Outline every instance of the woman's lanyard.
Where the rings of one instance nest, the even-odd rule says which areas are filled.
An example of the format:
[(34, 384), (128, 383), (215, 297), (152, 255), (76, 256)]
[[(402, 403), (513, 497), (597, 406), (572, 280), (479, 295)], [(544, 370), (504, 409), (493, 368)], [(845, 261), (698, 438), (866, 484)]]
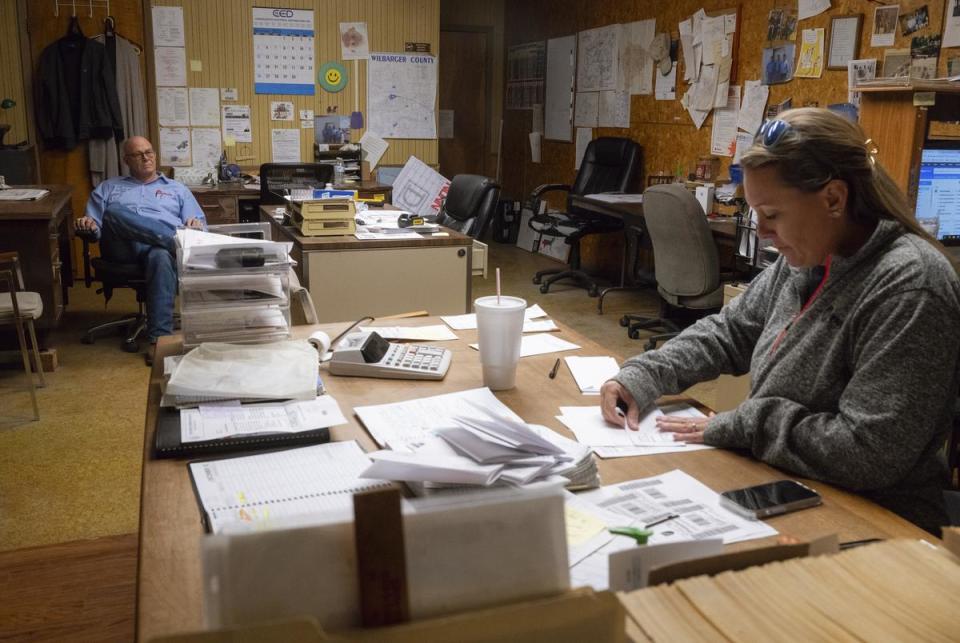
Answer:
[(771, 347), (769, 354), (773, 354), (791, 327), (814, 302), (820, 294), (826, 283), (830, 273), (832, 255), (828, 255), (825, 265), (824, 275), (815, 289), (800, 310), (780, 332)]

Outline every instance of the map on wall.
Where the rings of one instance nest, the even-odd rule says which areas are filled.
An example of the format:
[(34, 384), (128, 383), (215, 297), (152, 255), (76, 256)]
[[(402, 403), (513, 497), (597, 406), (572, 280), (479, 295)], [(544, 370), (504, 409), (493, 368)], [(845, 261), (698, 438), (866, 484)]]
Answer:
[(435, 107), (437, 94), (437, 62), (434, 56), (422, 54), (375, 53), (370, 55), (367, 73), (368, 81), (367, 105), (369, 122), (367, 128), (384, 138), (419, 139), (437, 139)]

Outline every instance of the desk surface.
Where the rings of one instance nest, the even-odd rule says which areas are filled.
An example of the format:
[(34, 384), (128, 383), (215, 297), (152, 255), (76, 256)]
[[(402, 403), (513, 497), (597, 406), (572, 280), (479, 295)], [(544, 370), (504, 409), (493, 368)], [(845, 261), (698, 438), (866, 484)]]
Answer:
[[(584, 196), (570, 195), (570, 206), (598, 213), (625, 218), (633, 217), (638, 218), (643, 218), (643, 208), (642, 203), (613, 203)], [(708, 224), (716, 238), (736, 238), (736, 222), (731, 218), (708, 218)]]
[(279, 206), (260, 206), (260, 220), (269, 222), (274, 233), (279, 235), (276, 240), (292, 241), (297, 247), (307, 251), (323, 251), (386, 248), (424, 247), (470, 246), (473, 242), (472, 238), (450, 229), (444, 229), (448, 236), (422, 235), (417, 239), (410, 238), (398, 239), (376, 239), (362, 240), (350, 235), (320, 236), (302, 236), (294, 226), (283, 225), (272, 216), (272, 212)]
[(28, 219), (52, 219), (59, 215), (65, 205), (69, 203), (74, 187), (67, 185), (24, 185), (22, 186), (11, 186), (20, 189), (46, 189), (50, 193), (40, 199), (27, 201), (0, 201), (0, 220), (6, 221)]
[[(241, 196), (249, 196), (259, 198), (260, 190), (259, 184), (249, 188), (237, 182), (222, 182), (214, 186), (190, 186), (191, 191), (195, 194), (202, 195)], [(347, 189), (358, 190), (370, 193), (387, 193), (392, 191), (392, 186), (378, 183), (374, 181), (361, 181), (363, 182), (334, 186), (338, 189)]]
[[(160, 338), (151, 376), (146, 417), (141, 502), (137, 611), (137, 632), (141, 642), (165, 634), (202, 629), (199, 542), (202, 531), (200, 514), (184, 460), (152, 460), (155, 425), (160, 395), (163, 357), (181, 349), (179, 337)], [(437, 382), (368, 379), (330, 376), (323, 368), (324, 381), (330, 394), (337, 399), (349, 423), (332, 429), (332, 440), (356, 439), (367, 452), (377, 447), (351, 411), (356, 406), (423, 397), (481, 386), (480, 355), (466, 344), (476, 341), (476, 331), (457, 331), (459, 340), (442, 344), (454, 351), (453, 362), (445, 380)], [(929, 534), (880, 507), (853, 494), (834, 489), (823, 483), (807, 481), (823, 495), (823, 506), (773, 518), (768, 522), (781, 532), (806, 540), (837, 532), (841, 541), (880, 537), (930, 538)], [(650, 476), (681, 468), (716, 491), (762, 483), (784, 477), (783, 473), (747, 457), (727, 450), (705, 450), (691, 453), (599, 460), (599, 466), (604, 485)], [(596, 404), (597, 397), (582, 397), (568, 369), (562, 368), (554, 381), (547, 376), (558, 355), (607, 355), (605, 348), (564, 327), (561, 336), (580, 345), (582, 350), (521, 358), (516, 389), (497, 393), (497, 397), (527, 421), (546, 425), (572, 438), (572, 434), (555, 419), (559, 406)], [(747, 549), (772, 543), (773, 538), (734, 544), (729, 550)], [(318, 327), (304, 326), (294, 328), (295, 335), (303, 338)], [(336, 334), (346, 324), (327, 324), (319, 327)], [(407, 323), (427, 324), (440, 323), (437, 318), (418, 318)]]

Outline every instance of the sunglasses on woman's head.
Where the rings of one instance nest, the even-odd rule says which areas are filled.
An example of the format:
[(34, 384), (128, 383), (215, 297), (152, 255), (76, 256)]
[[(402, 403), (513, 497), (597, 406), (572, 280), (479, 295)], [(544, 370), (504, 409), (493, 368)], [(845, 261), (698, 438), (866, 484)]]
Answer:
[(785, 121), (777, 119), (772, 119), (764, 122), (760, 128), (757, 135), (757, 139), (761, 141), (766, 146), (772, 146), (787, 132), (791, 130), (791, 126)]

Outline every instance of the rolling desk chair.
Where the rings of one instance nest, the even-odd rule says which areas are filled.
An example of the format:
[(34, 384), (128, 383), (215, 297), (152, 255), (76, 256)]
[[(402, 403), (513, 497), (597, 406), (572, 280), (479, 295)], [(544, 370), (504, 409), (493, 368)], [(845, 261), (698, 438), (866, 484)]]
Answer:
[(456, 230), (475, 239), (480, 239), (488, 226), (499, 199), (500, 186), (487, 177), (468, 174), (459, 174), (453, 178), (447, 196), (437, 217), (437, 223)]
[[(628, 192), (634, 189), (636, 180), (640, 173), (642, 158), (640, 145), (630, 139), (613, 137), (601, 137), (590, 142), (586, 149), (577, 175), (572, 185), (554, 184), (541, 185), (531, 194), (531, 208), (534, 214), (529, 223), (531, 228), (542, 235), (566, 238), (565, 242), (571, 246), (569, 262), (569, 268), (538, 271), (533, 279), (533, 284), (542, 284), (539, 291), (547, 293), (551, 284), (562, 279), (572, 278), (578, 287), (587, 288), (589, 296), (596, 296), (600, 293), (596, 281), (580, 268), (580, 240), (587, 235), (608, 232), (622, 231), (624, 227), (622, 219), (578, 211), (570, 207), (568, 198), (567, 213), (539, 214), (542, 195), (552, 191), (565, 191), (570, 195), (579, 196), (607, 192)], [(560, 230), (560, 226), (573, 228), (573, 232), (567, 233)]]
[(260, 205), (284, 205), (284, 191), (292, 189), (321, 188), (333, 180), (334, 169), (332, 165), (321, 163), (268, 163), (260, 165)]
[(638, 339), (640, 329), (663, 328), (666, 332), (649, 337), (644, 348), (650, 350), (656, 347), (657, 342), (668, 340), (680, 332), (680, 326), (666, 317), (671, 307), (707, 312), (721, 309), (723, 301), (723, 291), (720, 275), (718, 252), (706, 217), (696, 198), (681, 184), (653, 185), (644, 192), (644, 219), (654, 252), (655, 273), (661, 306), (661, 317), (655, 318), (628, 314), (621, 317), (620, 324), (628, 328), (629, 338)]

